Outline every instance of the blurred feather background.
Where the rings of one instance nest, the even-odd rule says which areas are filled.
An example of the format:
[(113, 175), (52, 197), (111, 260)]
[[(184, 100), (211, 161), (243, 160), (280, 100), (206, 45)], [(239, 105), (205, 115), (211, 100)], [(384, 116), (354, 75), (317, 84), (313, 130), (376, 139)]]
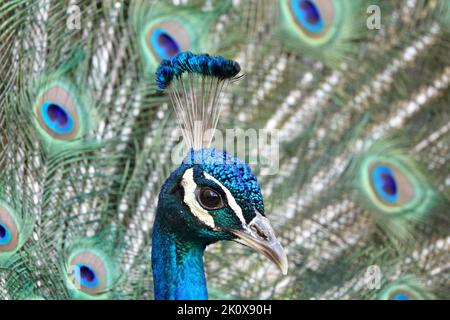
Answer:
[[(447, 1), (419, 0), (386, 1), (382, 0), (245, 0), (103, 1), (1, 0), (0, 11), (0, 297), (4, 299), (64, 299), (73, 298), (152, 299), (153, 293), (150, 257), (151, 231), (159, 188), (175, 165), (170, 158), (180, 139), (168, 97), (155, 94), (154, 72), (160, 61), (183, 50), (221, 55), (238, 60), (246, 77), (225, 91), (219, 129), (233, 128), (279, 130), (279, 172), (268, 176), (263, 168), (254, 165), (265, 197), (266, 211), (289, 256), (290, 272), (284, 277), (262, 257), (234, 243), (219, 243), (206, 250), (207, 279), (211, 298), (294, 299), (418, 299), (449, 298), (450, 244), (449, 230), (450, 198), (450, 6)], [(72, 261), (86, 259), (86, 248), (92, 249), (106, 274), (101, 293), (79, 291), (69, 271)], [(67, 104), (71, 120), (58, 123), (38, 113), (45, 98)], [(380, 285), (370, 286), (374, 269)], [(46, 105), (53, 115), (61, 111), (54, 106)]]

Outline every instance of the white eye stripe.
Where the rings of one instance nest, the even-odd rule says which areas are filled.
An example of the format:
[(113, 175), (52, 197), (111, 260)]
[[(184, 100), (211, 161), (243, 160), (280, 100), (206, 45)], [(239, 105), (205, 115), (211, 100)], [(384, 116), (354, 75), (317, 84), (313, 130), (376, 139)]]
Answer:
[(181, 184), (184, 189), (184, 198), (183, 200), (190, 209), (193, 214), (203, 223), (211, 228), (215, 229), (215, 225), (213, 217), (209, 213), (208, 211), (202, 208), (196, 199), (195, 195), (195, 191), (197, 186), (194, 180), (193, 175), (193, 168), (189, 168), (184, 174), (182, 179)]
[(247, 225), (245, 219), (244, 219), (241, 207), (238, 205), (230, 191), (220, 182), (212, 176), (205, 172), (204, 174), (205, 178), (214, 182), (219, 186), (221, 187), (227, 198), (228, 205), (231, 207), (241, 222), (242, 226), (244, 227)]

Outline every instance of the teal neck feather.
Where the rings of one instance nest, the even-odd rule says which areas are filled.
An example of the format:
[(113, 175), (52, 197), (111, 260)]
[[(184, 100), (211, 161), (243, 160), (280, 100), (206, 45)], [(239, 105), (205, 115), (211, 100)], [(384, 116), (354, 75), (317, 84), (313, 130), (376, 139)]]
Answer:
[(206, 245), (191, 239), (185, 239), (166, 228), (162, 222), (161, 214), (157, 214), (153, 229), (152, 250), (152, 264), (155, 290), (154, 295), (156, 300), (188, 300), (195, 299), (202, 300), (208, 298), (203, 261), (203, 255)]

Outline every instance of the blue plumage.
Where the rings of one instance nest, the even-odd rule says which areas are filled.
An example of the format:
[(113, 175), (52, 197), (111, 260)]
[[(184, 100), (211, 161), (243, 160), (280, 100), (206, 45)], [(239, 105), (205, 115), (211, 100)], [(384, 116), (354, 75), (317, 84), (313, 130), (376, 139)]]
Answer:
[(154, 293), (155, 299), (159, 300), (176, 299), (207, 299), (206, 279), (204, 274), (203, 255), (206, 245), (200, 241), (195, 241), (192, 239), (189, 241), (182, 236), (171, 231), (163, 222), (164, 221), (159, 211), (160, 218), (156, 220), (153, 228), (152, 247), (152, 263), (154, 286)]
[(165, 89), (171, 82), (174, 76), (173, 67), (172, 69), (171, 62), (168, 60), (163, 60), (157, 70), (156, 75), (156, 82), (158, 86), (159, 89)]
[(411, 300), (411, 298), (407, 293), (403, 292), (396, 292), (398, 293), (394, 293), (391, 297), (391, 300)]
[(81, 263), (74, 265), (74, 272), (76, 279), (80, 285), (92, 289), (96, 289), (99, 285), (99, 280), (95, 271), (89, 266)]
[(237, 158), (222, 150), (217, 150), (212, 148), (195, 151), (191, 150), (188, 155), (184, 160), (184, 163), (189, 165), (194, 164), (200, 165), (203, 171), (208, 173), (215, 177), (226, 187), (227, 187), (234, 196), (239, 205), (249, 210), (251, 207), (255, 207), (261, 214), (264, 214), (264, 208), (263, 199), (259, 184), (255, 176), (253, 175), (249, 166)]
[[(172, 99), (178, 120), (182, 128), (187, 127), (183, 134), (190, 149), (182, 163), (167, 179), (160, 192), (152, 237), (152, 260), (155, 299), (204, 299), (208, 298), (203, 262), (203, 256), (206, 246), (220, 240), (235, 240), (249, 246), (262, 253), (279, 265), (283, 272), (287, 273), (287, 258), (264, 214), (263, 197), (257, 180), (247, 165), (225, 151), (220, 151), (210, 147), (212, 136), (221, 108), (216, 99), (226, 81), (236, 76), (241, 71), (238, 63), (219, 56), (212, 57), (207, 54), (194, 54), (190, 52), (181, 52), (170, 60), (163, 60), (156, 72), (156, 81), (160, 90), (169, 87), (169, 93)], [(200, 75), (201, 79), (197, 83), (199, 88), (195, 88), (191, 77), (180, 78), (185, 72)], [(201, 122), (200, 135), (193, 124)], [(170, 86), (174, 77), (178, 81), (177, 86)], [(202, 136), (209, 131), (210, 136)], [(177, 90), (178, 86), (184, 89)]]
[(314, 33), (318, 33), (322, 32), (325, 26), (324, 21), (323, 21), (319, 10), (314, 2), (307, 0), (291, 0), (291, 7), (298, 24), (300, 24), (303, 28), (309, 32)]
[(171, 60), (163, 60), (158, 68), (156, 72), (156, 80), (159, 88), (164, 89), (169, 86), (174, 76), (180, 76), (185, 72), (198, 74), (206, 76), (212, 76), (221, 79), (229, 79), (235, 77), (240, 71), (240, 67), (238, 63), (220, 56), (210, 56), (207, 54), (193, 54), (190, 52), (181, 52), (173, 57)]
[(61, 106), (57, 104), (52, 102), (47, 101), (42, 104), (41, 113), (42, 118), (46, 126), (51, 130), (57, 134), (68, 134), (74, 130), (74, 125), (73, 120), (70, 114)]
[(160, 58), (161, 59), (169, 59), (179, 52), (180, 50), (179, 44), (177, 42), (172, 36), (163, 29), (158, 28), (155, 29), (150, 38), (150, 41), (153, 49)]
[(396, 203), (398, 199), (397, 184), (395, 177), (392, 171), (388, 166), (382, 165), (378, 165), (373, 168), (371, 174), (372, 178), (372, 182), (375, 190), (381, 199), (386, 202), (391, 203)]
[(10, 243), (11, 239), (11, 234), (7, 227), (4, 224), (0, 223), (0, 245), (6, 245)]
[[(170, 176), (161, 189), (156, 216), (153, 228), (152, 245), (152, 264), (156, 299), (207, 299), (206, 283), (203, 268), (203, 254), (206, 246), (220, 240), (235, 240), (237, 234), (247, 234), (267, 250), (271, 250), (270, 246), (279, 246), (264, 216), (263, 198), (257, 180), (247, 165), (225, 151), (208, 148), (189, 152), (183, 162)], [(223, 205), (206, 210), (201, 198), (201, 190), (208, 190), (217, 194), (223, 201)], [(255, 236), (250, 229), (258, 231), (259, 236)], [(256, 250), (263, 250), (258, 246)]]

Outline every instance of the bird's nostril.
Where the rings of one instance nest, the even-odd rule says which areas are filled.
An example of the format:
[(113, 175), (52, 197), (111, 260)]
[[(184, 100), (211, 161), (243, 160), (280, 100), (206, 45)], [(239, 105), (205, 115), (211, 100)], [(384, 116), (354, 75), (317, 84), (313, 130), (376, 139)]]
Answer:
[(266, 234), (258, 227), (256, 225), (252, 225), (251, 227), (252, 229), (259, 237), (264, 239), (265, 240), (269, 239), (268, 238)]

